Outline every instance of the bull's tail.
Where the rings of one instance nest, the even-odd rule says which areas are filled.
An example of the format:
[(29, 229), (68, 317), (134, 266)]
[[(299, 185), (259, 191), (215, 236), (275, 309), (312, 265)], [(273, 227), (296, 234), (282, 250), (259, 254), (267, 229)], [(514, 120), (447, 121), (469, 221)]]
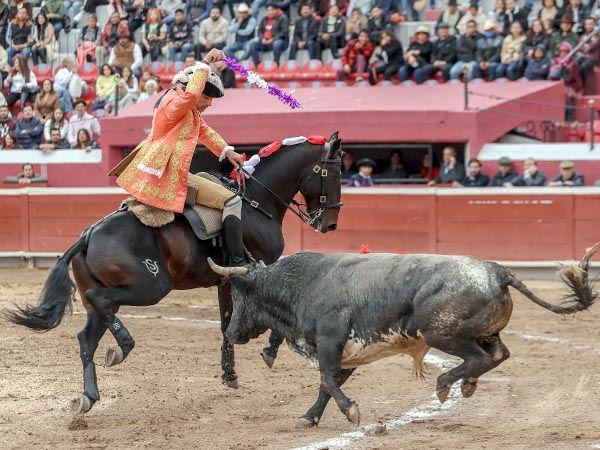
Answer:
[(85, 232), (74, 245), (63, 254), (52, 269), (45, 283), (37, 305), (33, 306), (29, 305), (22, 307), (17, 307), (15, 311), (9, 311), (4, 314), (10, 322), (30, 328), (36, 331), (49, 331), (59, 325), (65, 313), (70, 311), (76, 288), (69, 274), (69, 264), (72, 258), (86, 246), (86, 240), (87, 232)]
[(509, 284), (535, 303), (544, 308), (558, 314), (570, 314), (587, 309), (593, 305), (598, 296), (598, 292), (594, 291), (594, 287), (593, 283), (589, 281), (588, 275), (589, 261), (594, 254), (600, 249), (600, 241), (593, 246), (588, 248), (581, 259), (579, 265), (567, 265), (561, 267), (560, 274), (563, 281), (569, 288), (569, 293), (563, 297), (564, 302), (567, 306), (561, 306), (548, 303), (538, 297), (528, 289), (526, 285), (511, 274)]

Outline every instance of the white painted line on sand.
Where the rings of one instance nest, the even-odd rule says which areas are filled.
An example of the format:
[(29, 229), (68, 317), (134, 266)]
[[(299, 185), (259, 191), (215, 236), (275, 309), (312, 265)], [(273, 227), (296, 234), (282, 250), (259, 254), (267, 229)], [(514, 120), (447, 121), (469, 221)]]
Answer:
[[(193, 319), (181, 317), (159, 316), (140, 315), (132, 314), (118, 314), (118, 317), (123, 318), (137, 319), (142, 320), (146, 319), (159, 320), (174, 321), (178, 322), (180, 321), (185, 322), (207, 324), (215, 324), (220, 325), (221, 322), (219, 320), (199, 319)], [(76, 311), (72, 313), (75, 315), (79, 315), (88, 314), (84, 311)]]
[[(388, 431), (409, 424), (415, 420), (429, 419), (445, 413), (459, 403), (460, 395), (459, 383), (455, 383), (446, 402), (442, 405), (434, 394), (433, 400), (415, 407), (403, 413), (397, 417), (383, 423)], [(331, 450), (346, 448), (359, 441), (369, 437), (369, 432), (374, 429), (381, 426), (381, 424), (368, 424), (355, 431), (345, 433), (333, 438), (299, 447), (294, 448), (293, 450), (318, 450), (324, 448)], [(428, 364), (432, 364), (441, 369), (446, 369), (455, 365), (454, 361), (437, 355), (429, 355), (424, 359)], [(335, 407), (334, 403), (331, 407)]]
[(528, 340), (546, 342), (555, 343), (569, 347), (578, 350), (588, 351), (592, 353), (600, 355), (600, 349), (595, 347), (591, 345), (582, 345), (576, 344), (566, 339), (559, 338), (540, 335), (537, 335), (514, 331), (505, 331), (502, 333), (509, 335), (516, 336)]

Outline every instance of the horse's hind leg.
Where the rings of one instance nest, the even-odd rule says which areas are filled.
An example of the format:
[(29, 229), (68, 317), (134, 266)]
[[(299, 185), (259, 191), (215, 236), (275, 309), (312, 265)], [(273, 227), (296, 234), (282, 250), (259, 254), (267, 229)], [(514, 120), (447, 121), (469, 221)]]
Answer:
[(229, 282), (218, 286), (218, 294), (220, 314), (221, 324), (221, 328), (223, 339), (221, 350), (222, 382), (227, 386), (236, 389), (239, 387), (238, 378), (235, 369), (235, 363), (234, 346), (228, 339), (225, 333), (230, 322), (233, 309), (231, 294), (231, 286)]

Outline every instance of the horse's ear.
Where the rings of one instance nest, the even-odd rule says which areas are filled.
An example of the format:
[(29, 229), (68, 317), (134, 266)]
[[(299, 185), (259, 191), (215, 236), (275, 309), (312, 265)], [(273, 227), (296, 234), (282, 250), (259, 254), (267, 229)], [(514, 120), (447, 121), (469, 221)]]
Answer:
[(337, 131), (333, 133), (329, 139), (328, 142), (332, 143), (340, 138), (337, 136), (339, 135), (339, 131)]
[(332, 134), (332, 135), (329, 140), (329, 142), (331, 146), (329, 157), (330, 159), (334, 159), (336, 155), (337, 155), (341, 148), (341, 139), (338, 138), (339, 132), (337, 131)]

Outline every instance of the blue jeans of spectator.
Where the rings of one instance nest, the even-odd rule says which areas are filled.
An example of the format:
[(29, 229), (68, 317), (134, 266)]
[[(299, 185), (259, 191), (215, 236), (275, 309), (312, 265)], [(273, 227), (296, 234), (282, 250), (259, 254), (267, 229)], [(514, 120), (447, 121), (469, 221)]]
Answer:
[(167, 26), (167, 29), (175, 20), (175, 16), (173, 15), (167, 15), (169, 16), (165, 16), (160, 22), (161, 25), (164, 25), (163, 24)]
[[(303, 49), (308, 49), (309, 55), (310, 60), (318, 59), (318, 46), (317, 42), (313, 40), (306, 41), (306, 47)], [(296, 60), (296, 53), (298, 49), (298, 42), (295, 41), (291, 43), (290, 48), (288, 60)]]
[(73, 2), (69, 1), (70, 0), (65, 0), (64, 3), (64, 14), (68, 16), (68, 9), (72, 7), (73, 9), (73, 17), (75, 17), (80, 11), (83, 4), (83, 1), (77, 0)]
[(60, 106), (64, 113), (65, 113), (69, 112), (73, 110), (72, 101), (72, 100), (68, 91), (68, 90), (56, 87), (53, 89), (59, 94), (60, 98)]
[(8, 64), (13, 67), (13, 58), (18, 55), (19, 55), (26, 59), (28, 58), (31, 52), (30, 48), (26, 47), (19, 51), (15, 51), (12, 47), (7, 48), (8, 60)]
[(101, 108), (103, 108), (106, 102), (106, 99), (101, 101), (99, 97), (97, 97), (94, 102), (93, 106), (93, 110), (95, 111)]
[(510, 81), (514, 81), (516, 80), (521, 76), (522, 72), (522, 65), (520, 61), (517, 61), (506, 65), (506, 76)]
[[(491, 62), (489, 65), (488, 69), (486, 71), (486, 75), (487, 81), (493, 81), (495, 78), (496, 73), (496, 69), (499, 63), (497, 62)], [(478, 64), (477, 65), (473, 67), (472, 73), (473, 78), (482, 78), (482, 71)]]
[(229, 57), (235, 57), (235, 53), (243, 49), (244, 53), (240, 59), (240, 60), (244, 60), (248, 59), (249, 55), (249, 46), (251, 42), (250, 40), (245, 42), (234, 42), (224, 47), (223, 52)]
[(55, 36), (58, 41), (59, 34), (63, 27), (62, 19), (51, 19), (50, 21), (54, 27), (55, 31)]
[(408, 79), (412, 73), (414, 75), (414, 79), (417, 84), (422, 84), (425, 80), (425, 74), (423, 70), (423, 66), (417, 68), (407, 65), (405, 65), (400, 68), (398, 72), (399, 78), (401, 82), (408, 80)]
[(282, 54), (286, 47), (286, 42), (282, 39), (277, 39), (271, 44), (265, 45), (258, 39), (251, 41), (249, 48), (249, 52), (251, 57), (253, 61), (256, 66), (260, 63), (259, 52), (265, 52), (273, 50), (274, 55), (274, 60), (278, 65)]
[(467, 79), (470, 80), (473, 78), (473, 68), (477, 65), (476, 61), (467, 62), (459, 61), (454, 64), (450, 70), (450, 80), (458, 80), (462, 74), (464, 66), (468, 66)]
[[(188, 53), (193, 50), (193, 45), (189, 43), (184, 43), (181, 47), (177, 47), (174, 45), (169, 47), (169, 55), (170, 61), (184, 61)], [(177, 59), (177, 54), (179, 50), (179, 59)]]
[(261, 8), (266, 6), (268, 2), (268, 0), (254, 0), (251, 6), (252, 12), (252, 17), (256, 19), (257, 19), (259, 13)]
[(414, 5), (414, 0), (401, 0), (401, 12), (406, 14), (410, 20), (414, 21), (418, 21), (419, 19), (419, 13), (415, 10)]

